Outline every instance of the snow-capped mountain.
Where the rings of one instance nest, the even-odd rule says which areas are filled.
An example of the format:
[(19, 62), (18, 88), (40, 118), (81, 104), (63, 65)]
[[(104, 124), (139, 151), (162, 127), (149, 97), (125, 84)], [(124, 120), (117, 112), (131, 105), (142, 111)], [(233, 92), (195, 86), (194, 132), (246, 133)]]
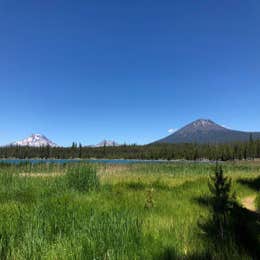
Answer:
[(95, 145), (97, 146), (95, 147), (110, 146), (119, 146), (119, 144), (112, 140), (104, 140), (99, 143)]
[(43, 135), (41, 134), (32, 134), (32, 135), (22, 140), (14, 142), (10, 145), (17, 146), (26, 146), (37, 147), (46, 146), (57, 147), (58, 145), (53, 142)]
[(115, 146), (119, 146), (121, 145), (116, 142), (112, 140), (104, 140), (99, 143), (95, 145), (91, 145), (88, 147), (105, 147), (103, 146), (108, 147)]

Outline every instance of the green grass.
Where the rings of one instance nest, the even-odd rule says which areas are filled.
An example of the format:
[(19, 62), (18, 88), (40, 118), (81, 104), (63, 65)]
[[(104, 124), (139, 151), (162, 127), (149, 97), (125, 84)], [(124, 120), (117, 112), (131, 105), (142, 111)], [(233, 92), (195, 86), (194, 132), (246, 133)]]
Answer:
[(256, 207), (260, 213), (260, 192), (258, 192), (256, 199)]
[(82, 192), (87, 192), (95, 190), (98, 190), (100, 186), (99, 179), (96, 172), (96, 168), (92, 166), (89, 165), (88, 167), (84, 166), (79, 166), (68, 169), (65, 176), (66, 176), (67, 183), (68, 187)]
[[(5, 165), (0, 165), (0, 259), (181, 259), (251, 259), (252, 255), (250, 250), (241, 246), (235, 239), (231, 238), (224, 245), (218, 244), (202, 230), (198, 223), (202, 220), (207, 221), (210, 216), (209, 204), (208, 176), (214, 172), (214, 164), (176, 163), (117, 165), (92, 165), (80, 163), (63, 165), (53, 164), (42, 164), (36, 165), (24, 164), (15, 166)], [(260, 175), (260, 165), (256, 163), (224, 163), (224, 173), (233, 179), (233, 189), (236, 193), (238, 201), (245, 196), (257, 193), (255, 182)]]

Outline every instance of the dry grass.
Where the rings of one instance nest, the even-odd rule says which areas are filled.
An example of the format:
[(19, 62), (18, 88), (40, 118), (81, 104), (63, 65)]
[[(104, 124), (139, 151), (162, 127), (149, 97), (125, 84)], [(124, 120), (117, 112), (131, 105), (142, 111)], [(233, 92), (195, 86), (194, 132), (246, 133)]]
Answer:
[(47, 172), (49, 173), (22, 173), (18, 174), (18, 176), (27, 177), (39, 177), (44, 178), (55, 177), (64, 175), (66, 173), (55, 172), (51, 173)]
[(248, 196), (242, 199), (241, 204), (242, 202), (243, 207), (244, 207), (249, 210), (254, 212), (258, 212), (257, 211), (255, 203), (256, 195), (251, 195), (253, 196)]

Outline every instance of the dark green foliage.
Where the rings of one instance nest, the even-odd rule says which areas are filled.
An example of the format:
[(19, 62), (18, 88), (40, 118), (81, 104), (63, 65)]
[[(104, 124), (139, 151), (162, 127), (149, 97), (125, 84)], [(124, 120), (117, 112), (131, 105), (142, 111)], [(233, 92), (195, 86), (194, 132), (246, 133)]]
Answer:
[(126, 184), (127, 188), (134, 190), (143, 190), (147, 187), (146, 186), (142, 181), (135, 182), (131, 181), (133, 182), (130, 182)]
[(246, 209), (246, 208), (242, 207), (238, 204), (234, 204), (234, 208), (232, 210), (231, 215), (233, 226), (232, 225), (233, 236), (235, 240), (239, 247), (239, 248), (243, 248), (245, 251), (249, 252), (252, 257), (251, 259), (259, 259), (260, 253), (260, 215), (257, 213)]
[(80, 143), (78, 147), (75, 143), (70, 147), (21, 147), (17, 146), (5, 147), (0, 147), (0, 158), (18, 158), (22, 159), (39, 158), (46, 158), (63, 159), (80, 158), (85, 159), (94, 158), (103, 159), (101, 158), (113, 159), (117, 159), (121, 158), (126, 159), (159, 159), (172, 160), (176, 159), (197, 160), (201, 159), (218, 160), (222, 160), (247, 159), (260, 158), (260, 140), (253, 140), (251, 137), (248, 142), (240, 142), (225, 144), (195, 144), (190, 143), (184, 144), (155, 144), (139, 146), (135, 145), (127, 145), (106, 147), (82, 147)]
[(156, 256), (152, 259), (155, 260), (159, 259), (162, 260), (171, 260), (180, 259), (181, 257), (177, 255), (177, 253), (175, 249), (170, 247), (166, 247), (168, 248), (163, 248), (159, 255)]
[(10, 255), (11, 245), (11, 238), (10, 236), (5, 229), (2, 228), (0, 231), (0, 259), (4, 259), (2, 260), (8, 259), (9, 253)]
[[(210, 258), (204, 258), (207, 259), (258, 259), (260, 251), (259, 250), (260, 241), (259, 235), (260, 228), (259, 215), (256, 213), (248, 210), (241, 205), (236, 200), (231, 194), (231, 179), (224, 177), (223, 171), (221, 166), (217, 165), (215, 171), (215, 175), (211, 177), (211, 181), (209, 186), (212, 196), (202, 196), (196, 199), (199, 204), (210, 209), (211, 217), (207, 219), (203, 218), (199, 220), (199, 226), (203, 231), (201, 235), (208, 241), (209, 245)], [(258, 185), (258, 178), (248, 178), (237, 180), (237, 182), (254, 190)], [(246, 254), (248, 257), (241, 257)]]
[(258, 194), (256, 198), (256, 206), (258, 211), (260, 212), (260, 192), (258, 192)]
[(209, 187), (210, 191), (213, 196), (212, 201), (212, 217), (213, 223), (216, 228), (217, 233), (221, 239), (224, 239), (225, 235), (229, 222), (229, 217), (232, 206), (231, 195), (230, 197), (231, 185), (231, 179), (226, 177), (224, 177), (223, 170), (221, 166), (217, 165), (216, 167), (215, 174), (214, 176), (211, 176), (211, 182), (209, 183)]
[(27, 204), (33, 203), (36, 201), (37, 193), (34, 187), (29, 183), (25, 181), (20, 179), (14, 174), (10, 173), (6, 173), (0, 172), (0, 203), (2, 202), (11, 201), (15, 201), (23, 203), (29, 203)]
[(150, 209), (154, 207), (154, 203), (153, 194), (154, 190), (152, 189), (150, 189), (147, 191), (145, 205), (145, 209)]
[(86, 192), (93, 191), (98, 189), (100, 185), (98, 176), (97, 175), (96, 167), (85, 165), (84, 166), (80, 166), (69, 168), (66, 174), (66, 180), (69, 187), (82, 192)]

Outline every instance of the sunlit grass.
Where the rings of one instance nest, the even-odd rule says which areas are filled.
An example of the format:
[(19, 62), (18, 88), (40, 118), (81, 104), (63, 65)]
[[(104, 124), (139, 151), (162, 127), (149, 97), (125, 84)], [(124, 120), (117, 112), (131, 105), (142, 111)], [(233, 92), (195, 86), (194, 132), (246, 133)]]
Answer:
[[(208, 184), (209, 175), (214, 172), (214, 164), (161, 163), (163, 164), (102, 165), (75, 164), (67, 165), (28, 165), (12, 166), (4, 165), (0, 167), (0, 259), (159, 259), (166, 259), (166, 256), (182, 257), (208, 258), (209, 253), (219, 259), (229, 252), (234, 256), (248, 257), (247, 253), (241, 253), (235, 245), (229, 245), (229, 249), (219, 251), (211, 246), (211, 241), (206, 239), (198, 224), (199, 220), (208, 218), (210, 213), (208, 207), (199, 203), (199, 198), (205, 198), (209, 197)], [(228, 163), (223, 165), (225, 173), (233, 179), (233, 189), (239, 199), (256, 192), (253, 188), (240, 182), (241, 179), (255, 179), (260, 176), (260, 166), (256, 164), (242, 163)], [(146, 207), (147, 200), (153, 200), (152, 206)]]

